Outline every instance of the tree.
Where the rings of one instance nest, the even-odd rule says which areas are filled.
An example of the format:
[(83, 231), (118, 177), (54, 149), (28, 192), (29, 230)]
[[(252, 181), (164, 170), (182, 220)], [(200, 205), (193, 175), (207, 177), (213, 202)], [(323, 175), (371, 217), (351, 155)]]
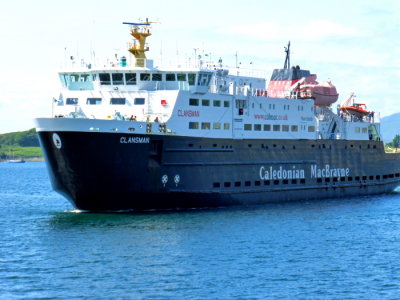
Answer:
[(397, 149), (398, 148), (400, 147), (400, 135), (396, 135), (393, 139), (392, 143), (393, 147)]

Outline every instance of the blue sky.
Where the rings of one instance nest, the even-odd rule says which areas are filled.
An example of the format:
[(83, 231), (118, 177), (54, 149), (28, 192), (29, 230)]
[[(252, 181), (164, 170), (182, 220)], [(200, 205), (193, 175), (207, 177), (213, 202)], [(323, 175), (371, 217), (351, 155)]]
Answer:
[(340, 94), (339, 102), (343, 102), (352, 91), (356, 93), (358, 101), (366, 103), (370, 109), (381, 112), (381, 117), (400, 111), (398, 103), (400, 99), (400, 1), (392, 0), (370, 1), (353, 0), (319, 1), (254, 1), (208, 1), (157, 1), (149, 0), (141, 2), (129, 0), (101, 1), (53, 1), (41, 0), (33, 1), (23, 0), (4, 3), (0, 12), (0, 36), (2, 40), (0, 50), (0, 133), (33, 128), (33, 118), (40, 116), (49, 116), (51, 112), (51, 98), (60, 95), (57, 74), (66, 56), (90, 57), (91, 50), (95, 51), (97, 57), (112, 58), (114, 54), (127, 55), (126, 44), (129, 39), (128, 27), (121, 22), (147, 18), (161, 22), (153, 26), (153, 35), (149, 40), (151, 50), (147, 57), (159, 58), (162, 54), (163, 60), (174, 60), (176, 56), (193, 57), (193, 49), (198, 47), (200, 52), (210, 53), (215, 60), (222, 56), (224, 63), (234, 65), (236, 51), (242, 66), (249, 66), (251, 61), (254, 68), (265, 70), (268, 79), (273, 68), (282, 67), (284, 62), (284, 47), (290, 39), (292, 47), (292, 63), (316, 73), (321, 81), (329, 79), (336, 85)]

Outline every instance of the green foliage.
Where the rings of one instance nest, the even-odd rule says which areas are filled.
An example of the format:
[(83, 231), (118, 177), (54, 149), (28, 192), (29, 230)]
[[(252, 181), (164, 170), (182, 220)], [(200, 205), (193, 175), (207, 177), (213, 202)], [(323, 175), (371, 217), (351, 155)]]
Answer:
[(42, 155), (41, 150), (39, 146), (39, 141), (35, 129), (30, 129), (30, 130), (19, 132), (14, 132), (10, 133), (0, 134), (0, 158), (1, 160), (17, 158), (24, 158), (24, 159), (36, 157), (41, 159)]
[(26, 147), (14, 146), (11, 146), (7, 147), (2, 147), (0, 150), (0, 159), (5, 160), (7, 159), (22, 158), (26, 159), (35, 157), (36, 158), (41, 158), (42, 156), (41, 148), (39, 147)]
[(399, 148), (400, 144), (400, 135), (396, 135), (393, 140), (392, 142), (394, 147), (397, 148)]
[(14, 145), (24, 147), (40, 147), (39, 142), (35, 129), (30, 129), (30, 130), (19, 132), (14, 132), (10, 133), (0, 134), (0, 145), (1, 147)]
[(386, 144), (387, 146), (392, 148), (396, 148), (396, 149), (400, 147), (400, 135), (396, 135), (391, 142), (390, 142)]

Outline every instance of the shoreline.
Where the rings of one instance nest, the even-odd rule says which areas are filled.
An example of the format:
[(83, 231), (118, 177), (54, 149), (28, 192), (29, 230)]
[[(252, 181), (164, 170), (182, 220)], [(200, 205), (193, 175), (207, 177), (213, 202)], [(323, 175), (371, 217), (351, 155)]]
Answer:
[[(22, 159), (26, 162), (43, 162), (45, 161), (43, 157), (29, 157), (27, 158), (20, 158)], [(8, 159), (0, 159), (0, 163), (7, 163), (8, 161)]]

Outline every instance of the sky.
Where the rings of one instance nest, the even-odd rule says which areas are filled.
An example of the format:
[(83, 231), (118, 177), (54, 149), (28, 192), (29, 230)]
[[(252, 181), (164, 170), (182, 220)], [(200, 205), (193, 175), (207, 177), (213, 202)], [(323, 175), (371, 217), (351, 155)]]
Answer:
[(251, 0), (189, 1), (174, 0), (162, 1), (148, 0), (144, 1), (120, 0), (109, 1), (87, 0), (83, 1), (17, 0), (4, 3), (0, 12), (0, 133), (26, 130), (34, 127), (33, 118), (51, 116), (51, 100), (60, 94), (58, 73), (68, 57), (90, 58), (94, 53), (97, 58), (112, 58), (115, 54), (127, 56), (126, 45), (130, 39), (129, 28), (121, 22), (133, 22), (146, 18), (157, 21), (153, 26), (153, 34), (148, 40), (151, 49), (146, 57), (173, 61), (178, 57), (194, 58), (194, 48), (198, 54), (208, 54), (216, 61), (221, 57), (224, 63), (235, 66), (236, 56), (242, 67), (250, 67), (264, 71), (268, 80), (273, 69), (283, 67), (285, 55), (284, 46), (291, 40), (291, 63), (317, 74), (319, 81), (331, 80), (336, 86), (340, 95), (338, 103), (345, 101), (351, 92), (355, 92), (357, 101), (365, 103), (382, 117), (399, 112), (400, 92), (400, 0), (352, 0), (318, 1), (312, 0), (290, 1)]

